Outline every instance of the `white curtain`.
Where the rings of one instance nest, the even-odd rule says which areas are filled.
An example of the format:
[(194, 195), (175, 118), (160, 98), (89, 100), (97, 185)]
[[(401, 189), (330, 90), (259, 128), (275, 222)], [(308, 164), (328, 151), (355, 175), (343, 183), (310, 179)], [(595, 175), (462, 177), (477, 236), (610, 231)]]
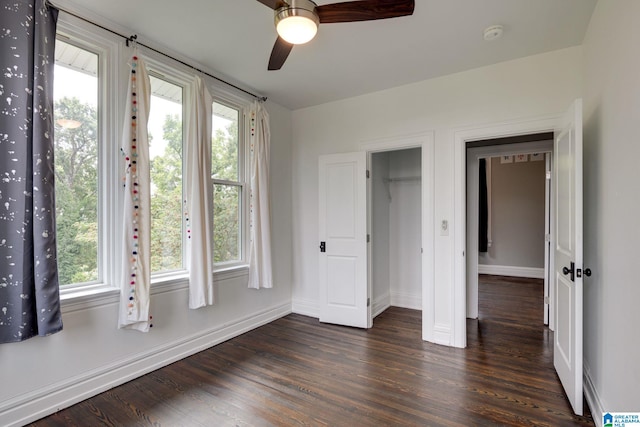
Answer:
[(249, 279), (248, 284), (249, 288), (269, 288), (273, 287), (271, 249), (269, 174), (270, 144), (270, 137), (269, 116), (262, 104), (255, 101), (251, 106), (250, 117), (250, 130), (251, 146), (250, 169), (251, 176), (250, 189), (250, 238), (249, 261)]
[(150, 184), (149, 145), (147, 129), (150, 99), (150, 83), (144, 63), (135, 47), (129, 54), (130, 73), (123, 129), (121, 151), (125, 167), (124, 188), (123, 235), (122, 246), (121, 295), (119, 317), (119, 328), (132, 329), (147, 333), (151, 325), (149, 312), (150, 292)]
[(212, 213), (211, 152), (212, 127), (211, 123), (212, 107), (212, 98), (201, 78), (196, 77), (190, 105), (189, 118), (186, 131), (186, 157), (185, 172), (186, 186), (185, 211), (185, 225), (187, 232), (187, 254), (189, 274), (189, 308), (194, 309), (214, 304), (213, 276)]

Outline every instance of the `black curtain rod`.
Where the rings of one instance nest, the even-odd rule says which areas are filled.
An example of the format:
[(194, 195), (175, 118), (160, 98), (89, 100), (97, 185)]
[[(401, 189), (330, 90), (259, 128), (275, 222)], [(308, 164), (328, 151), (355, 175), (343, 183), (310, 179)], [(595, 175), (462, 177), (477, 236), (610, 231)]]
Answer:
[(183, 61), (149, 46), (137, 41), (137, 35), (133, 35), (128, 37), (122, 34), (74, 13), (59, 7), (47, 0), (47, 4), (56, 9), (88, 23), (125, 39), (128, 47), (130, 42), (134, 42), (143, 47), (181, 64), (196, 71), (214, 79), (253, 97), (263, 102), (267, 101), (267, 97), (261, 97), (244, 89), (211, 74)]

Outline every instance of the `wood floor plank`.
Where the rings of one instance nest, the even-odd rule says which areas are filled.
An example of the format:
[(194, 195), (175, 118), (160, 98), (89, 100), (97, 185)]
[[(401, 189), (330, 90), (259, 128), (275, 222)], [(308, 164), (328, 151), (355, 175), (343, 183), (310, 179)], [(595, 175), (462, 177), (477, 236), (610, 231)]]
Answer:
[(456, 349), (427, 343), (421, 340), (421, 312), (393, 307), (376, 317), (373, 329), (365, 330), (318, 323), (317, 319), (293, 314), (101, 394), (34, 423), (38, 427), (69, 426), (453, 426), (594, 426), (591, 416), (577, 417), (572, 412), (553, 367), (553, 333), (542, 325), (542, 284), (540, 280), (481, 275), (479, 286), (479, 319), (467, 321), (468, 348)]

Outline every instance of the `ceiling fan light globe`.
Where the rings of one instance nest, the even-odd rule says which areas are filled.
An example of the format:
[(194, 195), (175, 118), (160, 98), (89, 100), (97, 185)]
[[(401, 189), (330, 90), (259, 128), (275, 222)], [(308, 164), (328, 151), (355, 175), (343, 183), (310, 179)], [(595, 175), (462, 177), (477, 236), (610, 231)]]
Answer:
[(276, 28), (279, 36), (289, 43), (296, 44), (303, 44), (308, 42), (314, 38), (317, 32), (317, 24), (308, 18), (300, 16), (290, 16), (279, 21)]

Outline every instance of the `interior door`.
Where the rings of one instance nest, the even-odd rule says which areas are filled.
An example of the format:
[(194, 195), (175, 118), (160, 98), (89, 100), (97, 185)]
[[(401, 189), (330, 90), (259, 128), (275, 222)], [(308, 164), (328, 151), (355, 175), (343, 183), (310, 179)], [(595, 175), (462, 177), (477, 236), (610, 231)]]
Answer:
[(319, 240), (320, 321), (354, 327), (367, 328), (371, 326), (368, 289), (367, 272), (366, 169), (366, 152), (320, 156), (319, 163)]
[(543, 312), (544, 324), (547, 325), (552, 332), (555, 328), (554, 322), (552, 321), (553, 317), (550, 312), (552, 308), (551, 302), (553, 299), (551, 296), (552, 288), (551, 284), (554, 274), (553, 269), (551, 240), (552, 230), (552, 224), (551, 215), (553, 203), (551, 199), (552, 195), (551, 180), (553, 162), (552, 161), (552, 155), (546, 152), (545, 157), (545, 233), (544, 256), (544, 304)]
[(565, 115), (554, 135), (555, 175), (555, 224), (554, 269), (556, 297), (555, 301), (554, 364), (556, 370), (575, 413), (579, 415), (583, 414), (583, 276), (582, 181), (582, 100), (576, 100)]

